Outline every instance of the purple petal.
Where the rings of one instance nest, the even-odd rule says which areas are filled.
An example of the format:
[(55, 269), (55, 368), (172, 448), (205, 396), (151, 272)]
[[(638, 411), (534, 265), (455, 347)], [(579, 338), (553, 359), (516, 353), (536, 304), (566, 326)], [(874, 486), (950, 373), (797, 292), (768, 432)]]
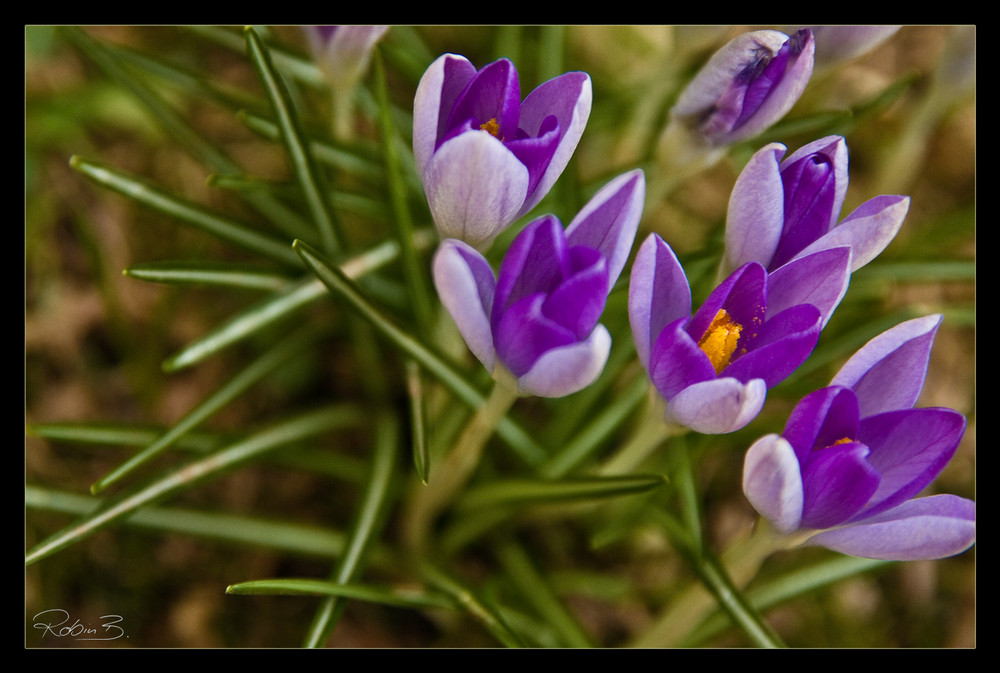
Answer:
[(493, 372), (495, 362), (493, 340), (490, 321), (495, 285), (493, 272), (485, 258), (464, 242), (449, 239), (442, 242), (435, 253), (432, 265), (434, 283), (442, 303), (455, 322), (462, 336), (472, 352), (483, 364), (489, 372)]
[(497, 290), (493, 319), (498, 319), (500, 314), (511, 304), (526, 296), (538, 293), (548, 293), (554, 290), (571, 272), (567, 243), (560, 221), (554, 215), (547, 215), (528, 224), (513, 240), (501, 263), (498, 275)]
[(898, 232), (908, 211), (910, 201), (910, 197), (885, 195), (874, 198), (866, 202), (853, 212), (839, 225), (801, 251), (796, 257), (801, 257), (819, 250), (846, 245), (852, 248), (852, 272), (864, 266), (885, 249)]
[(473, 120), (476, 125), (485, 124), (492, 119), (499, 125), (494, 135), (501, 140), (512, 140), (517, 134), (520, 112), (520, 93), (517, 70), (509, 59), (500, 59), (483, 67), (468, 83), (455, 102), (452, 108), (446, 125), (448, 129), (464, 125), (469, 120)]
[(542, 354), (554, 348), (577, 342), (576, 336), (568, 329), (546, 316), (542, 310), (546, 298), (545, 294), (540, 293), (524, 297), (507, 307), (493, 323), (494, 344), (497, 354), (511, 373), (518, 377), (526, 373), (535, 363)]
[(533, 192), (528, 195), (518, 216), (526, 214), (546, 195), (566, 167), (576, 148), (589, 118), (592, 104), (592, 86), (590, 76), (583, 72), (569, 72), (546, 81), (530, 93), (521, 105), (520, 128), (529, 136), (537, 136), (547, 117), (553, 116), (558, 120), (559, 140), (544, 172), (538, 180)]
[(746, 343), (741, 337), (740, 348), (746, 348), (747, 352), (735, 357), (723, 373), (743, 381), (758, 378), (765, 379), (769, 388), (782, 381), (803, 363), (811, 353), (817, 342), (822, 328), (822, 317), (815, 306), (804, 304), (789, 308), (764, 323), (755, 332), (751, 331)]
[(851, 248), (839, 247), (820, 251), (785, 264), (771, 273), (768, 280), (767, 314), (774, 315), (798, 304), (812, 304), (820, 310), (824, 327), (845, 295), (849, 285), (851, 269)]
[(837, 225), (846, 195), (849, 181), (849, 156), (848, 149), (845, 139), (841, 136), (831, 135), (806, 144), (790, 154), (782, 164), (782, 168), (812, 154), (818, 153), (827, 157), (834, 169), (834, 199), (829, 222), (826, 230), (828, 231)]
[(667, 418), (700, 433), (709, 434), (722, 434), (735, 431), (744, 427), (758, 415), (765, 401), (767, 390), (764, 380), (756, 379), (744, 383), (728, 377), (708, 380), (688, 386), (667, 402)]
[[(527, 167), (529, 174), (528, 199), (534, 194), (556, 150), (560, 136), (559, 122), (554, 116), (550, 116), (542, 126), (537, 136), (524, 137), (513, 140), (505, 140), (503, 144)], [(527, 209), (520, 214), (526, 213)]]
[(875, 337), (855, 353), (833, 378), (831, 385), (841, 385), (852, 388), (858, 396), (863, 416), (869, 416), (885, 411), (912, 407), (918, 398), (922, 389), (934, 337), (942, 319), (942, 315), (931, 315), (901, 323)]
[(732, 190), (728, 207), (725, 235), (725, 273), (730, 272), (748, 262), (755, 261), (765, 266), (769, 266), (781, 234), (784, 220), (782, 183), (779, 170), (779, 163), (787, 148), (779, 143), (771, 143), (756, 152), (741, 172)]
[(700, 340), (716, 317), (719, 310), (725, 309), (732, 320), (743, 326), (744, 332), (741, 342), (752, 332), (752, 328), (763, 323), (766, 303), (767, 281), (767, 272), (759, 263), (751, 262), (739, 268), (717, 286), (695, 313), (687, 327), (687, 331), (696, 341)]
[(665, 400), (669, 401), (683, 390), (697, 383), (715, 379), (717, 375), (710, 359), (691, 337), (685, 328), (686, 318), (681, 318), (666, 326), (657, 337), (650, 350), (648, 371), (650, 378), (657, 390)]
[(640, 170), (633, 170), (619, 176), (602, 187), (579, 212), (566, 229), (566, 236), (571, 245), (584, 245), (600, 251), (608, 259), (609, 286), (614, 286), (629, 257), (642, 213), (645, 195), (645, 184), (644, 173)]
[(810, 455), (802, 470), (804, 496), (801, 526), (805, 528), (825, 529), (843, 522), (860, 510), (878, 488), (880, 477), (878, 472), (866, 459), (870, 451), (867, 445), (854, 441), (815, 450)]
[(476, 74), (476, 68), (464, 57), (453, 54), (444, 54), (434, 61), (421, 78), (414, 98), (413, 131), (413, 148), (418, 172), (423, 175), (440, 138), (444, 136), (449, 113), (459, 95)]
[(787, 534), (798, 530), (801, 519), (803, 503), (802, 481), (799, 464), (792, 446), (782, 437), (776, 434), (770, 434), (756, 441), (746, 453), (743, 474), (743, 491), (752, 506), (780, 532)]
[(838, 215), (834, 210), (836, 194), (836, 171), (829, 157), (821, 153), (815, 153), (793, 162), (785, 162), (781, 171), (784, 195), (784, 226), (781, 239), (769, 267), (775, 268), (787, 262), (797, 253), (827, 232)]
[(857, 439), (872, 448), (868, 460), (881, 475), (882, 481), (863, 512), (857, 518), (868, 518), (893, 507), (914, 496), (930, 484), (952, 458), (964, 433), (966, 422), (964, 416), (950, 409), (938, 408), (925, 408), (893, 411), (861, 419)]
[(592, 248), (578, 246), (570, 250), (569, 255), (573, 264), (573, 272), (567, 279), (551, 292), (542, 308), (544, 314), (570, 330), (580, 340), (584, 339), (598, 323), (605, 306), (609, 290), (606, 260), (602, 254)]
[(609, 355), (611, 343), (611, 336), (605, 327), (599, 324), (585, 341), (551, 349), (542, 354), (528, 371), (519, 377), (518, 384), (521, 392), (543, 397), (562, 397), (576, 392), (590, 385), (601, 373)]
[(801, 399), (789, 416), (782, 435), (794, 448), (800, 462), (805, 463), (814, 449), (829, 446), (843, 438), (857, 438), (860, 418), (857, 398), (851, 390), (846, 388), (832, 386), (812, 392)]
[(480, 249), (486, 248), (496, 235), (514, 220), (527, 192), (528, 172), (522, 163), (494, 137), (485, 132), (463, 133), (447, 141), (433, 154), (421, 176), (431, 213), (442, 237), (461, 239)]
[(683, 269), (669, 245), (655, 234), (650, 234), (642, 244), (633, 263), (630, 279), (628, 304), (630, 325), (640, 361), (648, 370), (650, 365), (650, 353), (653, 343), (667, 324), (682, 318), (688, 319), (691, 314), (691, 291)]
[(951, 495), (936, 495), (908, 501), (893, 509), (859, 523), (819, 533), (808, 540), (806, 544), (823, 546), (838, 552), (860, 557), (899, 561), (940, 559), (961, 553), (975, 544), (975, 502)]

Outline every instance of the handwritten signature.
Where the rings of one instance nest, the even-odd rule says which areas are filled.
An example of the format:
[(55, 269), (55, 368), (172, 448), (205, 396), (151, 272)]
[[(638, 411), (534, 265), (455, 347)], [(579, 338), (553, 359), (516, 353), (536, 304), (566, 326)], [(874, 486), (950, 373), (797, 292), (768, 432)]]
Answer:
[(77, 640), (110, 641), (125, 636), (125, 632), (121, 625), (123, 618), (118, 615), (104, 615), (100, 617), (101, 622), (96, 626), (82, 624), (78, 618), (70, 624), (70, 614), (64, 609), (49, 609), (38, 613), (33, 618), (33, 628), (43, 631), (42, 636), (50, 635), (61, 638), (68, 637)]

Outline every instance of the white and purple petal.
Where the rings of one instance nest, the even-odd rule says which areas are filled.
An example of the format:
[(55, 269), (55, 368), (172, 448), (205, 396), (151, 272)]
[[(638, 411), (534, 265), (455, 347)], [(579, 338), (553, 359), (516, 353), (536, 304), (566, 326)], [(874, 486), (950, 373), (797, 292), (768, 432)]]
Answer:
[(688, 319), (691, 314), (692, 301), (690, 287), (685, 273), (670, 246), (655, 234), (649, 234), (640, 247), (632, 266), (630, 279), (628, 304), (630, 325), (640, 361), (648, 370), (650, 365), (650, 352), (654, 342), (667, 325), (681, 318)]
[(743, 474), (743, 491), (752, 506), (780, 532), (786, 534), (796, 531), (800, 526), (803, 504), (803, 489), (799, 462), (792, 446), (781, 435), (769, 434), (756, 441), (746, 453)]
[(730, 377), (722, 377), (703, 381), (688, 386), (667, 401), (667, 419), (685, 426), (697, 432), (708, 434), (722, 434), (736, 431), (744, 427), (758, 415), (766, 399), (767, 389), (764, 380), (758, 379), (742, 382)]
[(645, 192), (644, 172), (637, 169), (620, 175), (602, 187), (579, 212), (566, 229), (566, 237), (571, 245), (583, 245), (600, 251), (608, 261), (609, 284), (614, 285), (625, 266), (630, 254), (644, 206)]
[(603, 325), (598, 324), (586, 340), (551, 349), (541, 355), (530, 369), (518, 378), (519, 389), (522, 393), (545, 397), (562, 397), (579, 391), (593, 383), (601, 373), (607, 361), (611, 345), (611, 335)]
[(823, 546), (838, 552), (860, 557), (898, 561), (939, 559), (959, 554), (975, 544), (975, 502), (952, 495), (943, 494), (909, 500), (894, 508), (876, 516), (853, 524), (821, 532), (810, 538), (805, 544)]
[(432, 276), (437, 291), (443, 305), (451, 316), (470, 350), (490, 373), (494, 371), (495, 353), (490, 319), (495, 291), (495, 281), (493, 272), (486, 259), (468, 244), (458, 240), (447, 239), (438, 246), (432, 264)]

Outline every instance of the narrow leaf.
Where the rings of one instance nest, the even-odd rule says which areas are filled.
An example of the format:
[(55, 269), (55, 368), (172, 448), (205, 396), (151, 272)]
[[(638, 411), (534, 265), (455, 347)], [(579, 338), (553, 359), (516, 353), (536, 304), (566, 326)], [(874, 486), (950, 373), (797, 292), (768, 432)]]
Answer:
[(625, 475), (602, 477), (585, 477), (555, 481), (520, 479), (495, 481), (469, 489), (456, 505), (460, 508), (486, 508), (516, 505), (529, 505), (571, 502), (586, 502), (625, 495), (641, 493), (660, 487), (667, 482), (661, 475)]
[(243, 582), (228, 586), (225, 593), (235, 595), (315, 595), (364, 601), (394, 607), (419, 609), (428, 608), (455, 609), (455, 604), (451, 599), (441, 594), (413, 591), (408, 591), (358, 584), (340, 584), (330, 581), (301, 578), (278, 578)]

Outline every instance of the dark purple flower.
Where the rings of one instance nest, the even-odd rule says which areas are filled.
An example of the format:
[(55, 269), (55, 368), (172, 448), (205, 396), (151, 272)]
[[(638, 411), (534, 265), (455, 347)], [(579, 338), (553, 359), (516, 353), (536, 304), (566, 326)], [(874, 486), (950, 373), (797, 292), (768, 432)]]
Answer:
[(690, 285), (672, 249), (658, 236), (652, 233), (641, 246), (633, 265), (630, 283), (629, 316), (638, 354), (660, 396), (667, 402), (667, 418), (699, 432), (715, 434), (739, 430), (759, 414), (768, 389), (784, 379), (810, 356), (824, 323), (824, 316), (843, 297), (849, 275), (850, 252), (843, 247), (810, 256), (771, 275), (755, 261), (742, 266), (720, 283), (693, 316)]
[(710, 145), (723, 146), (754, 137), (776, 122), (788, 112), (802, 94), (812, 72), (814, 43), (811, 31), (803, 30), (791, 36), (772, 30), (759, 30), (739, 35), (714, 54), (684, 90), (671, 112), (672, 118), (681, 121), (702, 137)]
[(538, 86), (522, 103), (517, 72), (512, 62), (504, 58), (477, 69), (463, 56), (444, 54), (429, 67), (419, 83), (414, 102), (413, 145), (417, 168), (436, 225), (442, 237), (462, 240), (478, 249), (485, 249), (499, 232), (532, 209), (548, 192), (566, 166), (579, 141), (590, 114), (592, 95), (590, 76), (582, 72), (568, 72)]
[(739, 176), (731, 194), (726, 225), (726, 251), (722, 268), (729, 270), (751, 261), (756, 261), (773, 271), (790, 261), (815, 252), (835, 247), (849, 246), (852, 254), (852, 272), (868, 263), (890, 243), (900, 228), (908, 210), (910, 199), (905, 196), (879, 196), (864, 203), (838, 224), (848, 185), (848, 150), (843, 137), (829, 136), (805, 145), (782, 161), (786, 148), (780, 143), (771, 143), (754, 154)]
[(497, 277), (483, 255), (465, 242), (450, 238), (441, 242), (433, 260), (433, 277), (439, 296), (472, 352), (492, 374), (501, 365), (516, 378), (521, 392), (546, 397), (562, 397), (590, 385), (603, 369), (612, 342), (609, 332), (599, 321), (609, 293), (627, 262), (642, 211), (645, 189), (643, 172), (636, 170), (618, 177), (603, 187), (564, 230), (556, 216), (547, 215), (530, 222), (515, 238), (502, 261)]
[(856, 556), (893, 560), (933, 559), (957, 554), (975, 543), (975, 503), (952, 495), (915, 496), (928, 486), (953, 456), (967, 425), (964, 416), (947, 408), (913, 408), (923, 386), (930, 350), (942, 316), (934, 315), (902, 323), (871, 340), (846, 363), (829, 386), (805, 396), (793, 410), (781, 435), (770, 434), (755, 442), (747, 452), (742, 487), (751, 504), (782, 533), (814, 533), (806, 542)]

